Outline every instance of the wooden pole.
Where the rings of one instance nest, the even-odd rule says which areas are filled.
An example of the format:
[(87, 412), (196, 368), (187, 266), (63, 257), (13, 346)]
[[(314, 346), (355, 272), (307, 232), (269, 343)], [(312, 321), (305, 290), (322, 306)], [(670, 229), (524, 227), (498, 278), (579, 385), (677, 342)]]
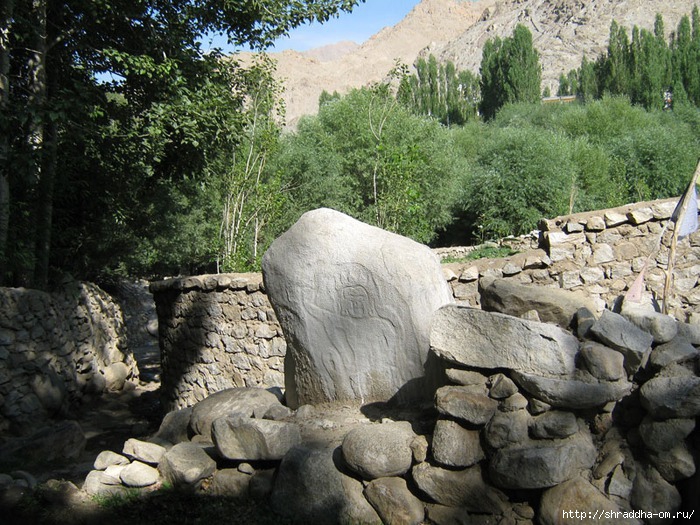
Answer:
[[(675, 216), (674, 227), (669, 254), (663, 296), (663, 307), (662, 312), (668, 315), (668, 300), (671, 288), (672, 280), (672, 275), (675, 262), (676, 252), (676, 248), (679, 234), (680, 226), (687, 211), (688, 203), (690, 199), (690, 195), (692, 190), (697, 183), (698, 178), (700, 175), (700, 163), (699, 161), (692, 179), (689, 185), (680, 200), (677, 208), (678, 212)], [(697, 210), (692, 211), (697, 214)]]

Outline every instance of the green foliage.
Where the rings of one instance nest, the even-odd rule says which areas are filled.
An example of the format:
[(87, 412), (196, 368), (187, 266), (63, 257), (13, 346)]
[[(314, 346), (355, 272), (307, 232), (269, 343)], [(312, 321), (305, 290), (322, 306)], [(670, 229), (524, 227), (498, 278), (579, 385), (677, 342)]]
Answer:
[(540, 100), (541, 70), (538, 52), (534, 49), (531, 32), (524, 26), (519, 23), (514, 30), (512, 37), (504, 39), (497, 38), (488, 40), (484, 47), (480, 71), (481, 80), (480, 87), (481, 95), (480, 112), (487, 121), (494, 118), (498, 110), (507, 103), (524, 102), (534, 103)]
[(430, 242), (436, 235), (437, 231), (450, 222), (452, 206), (459, 186), (459, 158), (452, 152), (449, 131), (433, 120), (414, 115), (397, 102), (389, 85), (378, 85), (371, 89), (354, 90), (345, 96), (322, 105), (317, 117), (307, 117), (301, 121), (297, 132), (284, 138), (278, 154), (272, 163), (275, 169), (284, 174), (290, 191), (290, 222), (309, 209), (320, 207), (330, 207), (364, 221), (413, 238), (421, 242)]
[(458, 71), (452, 62), (448, 61), (443, 64), (439, 64), (434, 56), (430, 55), (427, 61), (422, 57), (418, 59), (415, 65), (416, 73), (402, 78), (399, 87), (397, 97), (400, 103), (419, 115), (431, 116), (447, 126), (454, 125), (461, 125), (471, 119), (476, 118), (476, 110), (479, 97), (479, 85), (477, 77), (469, 71)]
[(518, 252), (511, 249), (511, 248), (503, 246), (497, 246), (483, 245), (469, 252), (465, 256), (457, 257), (448, 256), (441, 260), (441, 264), (460, 263), (487, 258), (502, 258), (511, 256), (517, 254)]

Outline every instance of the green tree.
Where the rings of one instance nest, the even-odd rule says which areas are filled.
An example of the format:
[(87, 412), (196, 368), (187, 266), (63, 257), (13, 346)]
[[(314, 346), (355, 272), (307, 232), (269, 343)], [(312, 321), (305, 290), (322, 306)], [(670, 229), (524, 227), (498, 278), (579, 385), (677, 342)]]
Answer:
[[(128, 132), (131, 141), (148, 143), (143, 148), (132, 147), (119, 140), (131, 157), (124, 160), (125, 172), (145, 170), (159, 181), (169, 177), (190, 176), (196, 163), (204, 161), (206, 156), (187, 134), (192, 129), (146, 123), (170, 100), (179, 105), (188, 89), (191, 94), (216, 73), (218, 56), (201, 52), (199, 41), (204, 34), (223, 32), (231, 42), (262, 48), (297, 25), (309, 20), (326, 20), (341, 10), (350, 10), (358, 0), (223, 2), (192, 3), (186, 0), (129, 2), (122, 0), (96, 2), (29, 0), (3, 0), (0, 6), (0, 76), (2, 83), (0, 142), (0, 278), (18, 284), (46, 287), (52, 246), (67, 242), (52, 235), (56, 228), (54, 220), (84, 220), (84, 231), (116, 212), (119, 202), (106, 202), (100, 217), (80, 218), (56, 199), (57, 181), (78, 184), (73, 194), (61, 188), (65, 202), (73, 202), (81, 184), (92, 185), (84, 172), (77, 181), (73, 159), (67, 159), (64, 152), (79, 150), (96, 155), (91, 159), (81, 159), (82, 167), (112, 172), (105, 164), (109, 150), (94, 149), (113, 129), (130, 122), (147, 133)], [(119, 193), (136, 193), (136, 188), (127, 189), (118, 176), (102, 188), (121, 186)], [(153, 145), (163, 156), (143, 160), (143, 154)], [(175, 152), (181, 153), (187, 162), (173, 163)], [(105, 75), (112, 75), (113, 82), (104, 81)], [(74, 225), (61, 224), (61, 231)], [(124, 103), (114, 104), (115, 96)]]
[(502, 40), (498, 38), (488, 40), (484, 47), (480, 71), (481, 81), (480, 85), (481, 97), (480, 110), (485, 119), (489, 120), (495, 117), (497, 111), (506, 103), (521, 102), (537, 102), (540, 98), (541, 72), (538, 52), (534, 49), (531, 32), (524, 26), (518, 23), (513, 33), (512, 37)]

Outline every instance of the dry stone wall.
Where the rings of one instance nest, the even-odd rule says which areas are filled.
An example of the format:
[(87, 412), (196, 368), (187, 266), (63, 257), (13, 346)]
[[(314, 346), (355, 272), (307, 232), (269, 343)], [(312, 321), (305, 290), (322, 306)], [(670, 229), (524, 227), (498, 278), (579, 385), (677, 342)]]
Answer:
[[(261, 274), (224, 274), (176, 279), (151, 283), (151, 290), (157, 303), (162, 357), (162, 392), (165, 410), (189, 406), (224, 388), (250, 386), (274, 387), (284, 385), (284, 358), (286, 346), (282, 332), (262, 285)], [(519, 252), (511, 257), (442, 264), (456, 302), (481, 307), (479, 286), (484, 278), (502, 278), (518, 283), (576, 291), (588, 297), (586, 305), (598, 313), (613, 306), (641, 270), (648, 255), (661, 239), (661, 244), (646, 273), (647, 289), (660, 298), (662, 294), (672, 229), (666, 227), (677, 200), (668, 199), (629, 205), (612, 209), (569, 215), (541, 221), (540, 230), (519, 238), (504, 239), (499, 244)], [(670, 313), (682, 321), (696, 322), (700, 316), (700, 288), (697, 283), (700, 272), (700, 233), (696, 232), (679, 243), (676, 257), (674, 293), (670, 300)], [(473, 249), (467, 248), (436, 249), (439, 257), (461, 258)]]
[[(646, 286), (660, 302), (663, 292), (672, 228), (667, 226), (678, 199), (666, 199), (655, 201), (638, 203), (612, 209), (569, 215), (541, 221), (538, 236), (538, 246), (534, 249), (527, 249), (511, 257), (445, 264), (444, 269), (452, 288), (456, 300), (479, 307), (479, 280), (485, 277), (506, 278), (520, 283), (582, 291), (596, 302), (598, 312), (611, 307), (629, 287), (642, 269), (649, 254), (654, 252), (646, 272)], [(678, 243), (674, 272), (674, 292), (669, 298), (669, 313), (681, 321), (693, 321), (700, 305), (700, 288), (697, 283), (700, 272), (700, 232), (696, 232)], [(529, 235), (518, 240), (506, 239), (501, 244), (521, 249), (527, 247), (533, 236)], [(460, 249), (439, 250), (442, 257), (461, 255)]]
[(121, 310), (108, 294), (94, 284), (70, 282), (54, 293), (18, 288), (0, 288), (0, 433), (23, 433), (48, 417), (69, 415), (87, 395), (100, 393), (106, 389), (121, 389), (127, 381), (138, 377), (138, 369), (132, 355), (126, 351), (126, 337)]
[(262, 288), (262, 274), (220, 274), (153, 282), (150, 287), (155, 299), (157, 308), (161, 350), (161, 393), (165, 411), (190, 406), (216, 392), (233, 387), (284, 386), (284, 359), (286, 344), (273, 310)]

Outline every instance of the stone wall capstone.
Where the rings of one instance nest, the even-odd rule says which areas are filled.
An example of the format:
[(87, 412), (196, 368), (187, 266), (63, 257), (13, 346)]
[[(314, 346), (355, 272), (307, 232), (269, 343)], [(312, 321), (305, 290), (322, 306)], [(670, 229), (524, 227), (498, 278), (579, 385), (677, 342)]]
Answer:
[(122, 390), (126, 380), (138, 379), (138, 369), (132, 354), (127, 351), (127, 342), (121, 309), (108, 294), (94, 284), (71, 282), (63, 283), (61, 288), (53, 293), (21, 288), (0, 288), (0, 433), (22, 434), (53, 416), (68, 416), (86, 396), (107, 390)]

